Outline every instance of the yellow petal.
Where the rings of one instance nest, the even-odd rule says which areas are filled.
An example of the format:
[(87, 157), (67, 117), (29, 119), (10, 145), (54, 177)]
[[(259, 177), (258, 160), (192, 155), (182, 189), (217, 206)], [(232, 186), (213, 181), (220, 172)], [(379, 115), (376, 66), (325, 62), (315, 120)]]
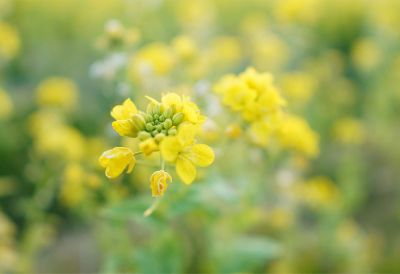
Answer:
[(137, 128), (132, 125), (134, 124), (130, 121), (132, 120), (117, 120), (112, 123), (112, 126), (117, 133), (122, 136), (130, 137), (134, 138), (137, 137)]
[(106, 169), (105, 173), (108, 178), (115, 178), (119, 176), (123, 172), (126, 167), (128, 167), (128, 173), (131, 172), (136, 162), (133, 152), (129, 148), (123, 147), (116, 147), (111, 150), (106, 151), (100, 156), (99, 161), (100, 165)]
[(122, 105), (118, 105), (113, 108), (111, 112), (111, 115), (114, 119), (119, 120), (125, 120), (130, 118), (135, 114), (137, 113), (137, 109), (134, 103), (133, 103), (129, 98), (125, 100)]
[(169, 107), (173, 105), (175, 105), (176, 109), (177, 110), (179, 111), (181, 107), (182, 103), (182, 101), (179, 95), (175, 93), (168, 93), (162, 97), (162, 103), (165, 107)]
[(185, 157), (181, 156), (177, 158), (176, 167), (176, 171), (178, 175), (185, 184), (191, 184), (196, 177), (196, 172), (197, 174), (196, 168), (190, 160)]
[(173, 162), (177, 159), (179, 153), (181, 152), (182, 148), (181, 144), (178, 138), (174, 137), (170, 136), (172, 137), (167, 137), (163, 139), (160, 145), (160, 151), (162, 156), (166, 161)]
[(147, 156), (148, 156), (152, 153), (158, 150), (159, 149), (157, 144), (154, 140), (153, 138), (149, 138), (144, 141), (142, 141), (139, 145), (140, 150)]
[(155, 99), (149, 96), (145, 96), (145, 98), (149, 100), (151, 102), (157, 105), (160, 103)]
[(196, 134), (198, 130), (198, 127), (190, 123), (184, 123), (180, 125), (178, 129), (178, 137), (182, 144), (185, 146), (193, 143), (195, 139)]
[(212, 148), (207, 145), (203, 144), (197, 144), (192, 147), (190, 152), (189, 155), (189, 159), (197, 166), (204, 167), (209, 166), (213, 162), (215, 157)]

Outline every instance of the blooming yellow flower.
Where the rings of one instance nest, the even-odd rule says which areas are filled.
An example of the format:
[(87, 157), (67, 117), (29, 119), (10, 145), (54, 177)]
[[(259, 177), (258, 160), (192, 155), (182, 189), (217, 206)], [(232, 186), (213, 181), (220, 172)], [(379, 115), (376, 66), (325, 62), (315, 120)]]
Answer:
[(170, 92), (163, 95), (160, 102), (150, 97), (146, 96), (149, 101), (145, 111), (138, 111), (132, 100), (128, 99), (121, 105), (117, 105), (111, 112), (111, 116), (117, 120), (113, 122), (113, 127), (120, 135), (134, 138), (135, 142), (135, 149), (140, 150), (133, 153), (128, 147), (118, 147), (103, 153), (99, 160), (101, 165), (106, 169), (106, 176), (110, 178), (114, 178), (121, 174), (126, 167), (129, 174), (136, 162), (135, 155), (142, 154), (146, 156), (151, 156), (156, 152), (160, 153), (160, 160), (161, 170), (152, 174), (150, 179), (151, 183), (152, 195), (158, 197), (163, 195), (172, 179), (170, 175), (164, 171), (165, 167), (165, 161), (175, 164), (177, 173), (184, 183), (189, 184), (195, 179), (197, 171), (196, 166), (204, 167), (210, 165), (214, 159), (214, 154), (211, 148), (204, 144), (197, 144), (196, 139), (206, 117), (201, 114), (198, 106), (191, 101), (189, 97)]
[(161, 142), (160, 149), (162, 156), (166, 161), (175, 163), (177, 173), (184, 183), (191, 184), (196, 177), (197, 171), (195, 166), (205, 167), (210, 165), (214, 160), (214, 154), (212, 149), (208, 146), (204, 144), (195, 144), (194, 139), (197, 129), (197, 127), (191, 124), (182, 124), (179, 129), (177, 136), (167, 137)]
[(134, 103), (130, 99), (126, 99), (122, 105), (118, 105), (113, 108), (111, 112), (111, 116), (117, 121), (112, 122), (112, 126), (116, 132), (120, 134), (121, 136), (136, 137), (138, 132), (138, 128), (134, 125), (133, 116), (137, 113), (137, 109)]
[(103, 153), (99, 159), (99, 162), (102, 167), (106, 169), (105, 173), (108, 178), (115, 178), (119, 176), (126, 168), (128, 174), (132, 171), (135, 165), (136, 161), (134, 154), (129, 148), (123, 147), (115, 147), (114, 149), (108, 150)]
[(168, 173), (163, 170), (160, 170), (153, 173), (150, 178), (150, 187), (152, 192), (152, 196), (155, 197), (161, 197), (167, 189), (169, 184), (172, 182), (172, 178)]

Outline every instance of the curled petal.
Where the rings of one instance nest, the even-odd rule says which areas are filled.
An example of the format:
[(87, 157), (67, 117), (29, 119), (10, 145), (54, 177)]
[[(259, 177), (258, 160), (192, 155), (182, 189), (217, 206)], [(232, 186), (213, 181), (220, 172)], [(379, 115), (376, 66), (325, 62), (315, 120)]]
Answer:
[(125, 100), (122, 105), (118, 105), (113, 108), (111, 112), (111, 116), (116, 120), (125, 120), (130, 119), (133, 115), (137, 113), (137, 109), (134, 103), (129, 99), (129, 98)]
[(130, 173), (135, 165), (136, 161), (133, 152), (129, 148), (123, 147), (115, 147), (114, 149), (108, 150), (103, 153), (99, 159), (99, 162), (102, 167), (105, 168), (105, 173), (108, 178), (115, 178), (119, 176), (123, 172), (126, 167), (127, 169), (127, 173)]

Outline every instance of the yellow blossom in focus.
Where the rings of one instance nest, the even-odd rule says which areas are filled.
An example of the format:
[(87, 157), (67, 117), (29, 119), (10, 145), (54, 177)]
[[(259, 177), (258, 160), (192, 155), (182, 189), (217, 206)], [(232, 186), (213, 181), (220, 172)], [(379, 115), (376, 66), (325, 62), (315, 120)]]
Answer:
[(161, 197), (167, 189), (169, 184), (172, 182), (172, 178), (168, 173), (163, 170), (160, 170), (153, 173), (150, 178), (150, 186), (153, 198), (154, 197)]
[(196, 177), (197, 172), (196, 170), (196, 166), (205, 167), (210, 165), (214, 160), (214, 154), (211, 148), (204, 144), (194, 144), (194, 138), (197, 130), (196, 126), (189, 124), (182, 124), (179, 129), (177, 136), (167, 137), (161, 142), (160, 149), (162, 156), (166, 161), (175, 163), (177, 173), (184, 183), (191, 184)]
[(134, 154), (129, 148), (121, 147), (115, 147), (114, 149), (108, 150), (103, 153), (99, 159), (99, 162), (102, 167), (105, 168), (105, 173), (107, 177), (112, 179), (117, 177), (127, 168), (127, 174), (131, 172), (135, 165), (136, 161)]
[(363, 142), (365, 138), (365, 132), (362, 123), (358, 120), (354, 118), (348, 117), (347, 118), (343, 118), (335, 122), (335, 123), (333, 127), (333, 133), (335, 138), (340, 142), (347, 144), (359, 144)]
[(37, 89), (36, 94), (37, 101), (40, 106), (46, 106), (64, 109), (69, 110), (74, 108), (77, 102), (78, 92), (77, 88), (74, 82), (66, 78), (58, 77), (53, 77), (47, 79), (40, 83)]
[(120, 134), (121, 136), (136, 137), (138, 130), (133, 120), (133, 116), (137, 113), (137, 109), (134, 103), (130, 99), (126, 99), (122, 105), (118, 105), (113, 108), (111, 112), (111, 116), (117, 121), (112, 122), (112, 126), (116, 132)]
[(12, 26), (4, 22), (0, 22), (0, 60), (5, 59), (3, 60), (8, 60), (12, 58), (18, 53), (20, 46), (20, 42), (18, 34), (16, 29)]
[(176, 112), (182, 112), (184, 116), (182, 121), (188, 121), (194, 124), (200, 124), (200, 123), (204, 122), (205, 118), (206, 117), (202, 116), (198, 107), (195, 103), (191, 102), (189, 97), (184, 95), (180, 96), (178, 94), (174, 93), (166, 93), (168, 94), (163, 95), (161, 101), (164, 108), (168, 108), (172, 107), (174, 108)]
[(2, 90), (0, 86), (0, 119), (4, 119), (8, 118), (11, 114), (13, 110), (13, 103), (9, 95), (3, 90)]

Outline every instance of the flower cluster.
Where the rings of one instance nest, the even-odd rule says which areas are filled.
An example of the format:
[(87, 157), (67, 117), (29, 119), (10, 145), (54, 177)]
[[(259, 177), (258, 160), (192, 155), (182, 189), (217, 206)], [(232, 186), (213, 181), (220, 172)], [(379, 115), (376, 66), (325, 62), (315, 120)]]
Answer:
[[(281, 147), (295, 150), (309, 156), (314, 156), (318, 154), (318, 138), (317, 134), (313, 132), (304, 119), (287, 113), (284, 109), (287, 103), (273, 83), (273, 76), (268, 73), (259, 73), (253, 68), (248, 68), (246, 71), (238, 75), (226, 75), (214, 86), (214, 90), (222, 99), (222, 103), (227, 106), (233, 111), (239, 113), (241, 117), (246, 123), (247, 134), (252, 142), (262, 147), (268, 147), (272, 142)], [(240, 128), (236, 128), (235, 132), (241, 132)], [(227, 133), (231, 136), (231, 130)], [(234, 127), (239, 127), (236, 123)], [(231, 126), (227, 128), (232, 130)]]
[(200, 112), (198, 106), (185, 96), (180, 96), (175, 93), (168, 93), (162, 96), (161, 103), (150, 97), (146, 97), (149, 101), (146, 111), (138, 111), (135, 105), (130, 99), (126, 99), (123, 104), (115, 106), (111, 111), (111, 115), (115, 120), (112, 124), (113, 128), (119, 135), (132, 138), (136, 138), (139, 142), (139, 151), (133, 152), (130, 148), (124, 147), (116, 147), (103, 153), (99, 160), (100, 164), (105, 168), (105, 173), (108, 178), (116, 178), (126, 169), (127, 173), (130, 173), (136, 164), (136, 155), (142, 154), (146, 156), (150, 156), (154, 153), (159, 153), (161, 161), (161, 170), (154, 172), (150, 179), (150, 186), (153, 197), (158, 197), (163, 195), (173, 178), (165, 171), (165, 162), (175, 166), (178, 175), (184, 183), (189, 184), (193, 182), (197, 175), (196, 166), (203, 167), (209, 166), (214, 161), (214, 154), (212, 149), (208, 145), (196, 143), (196, 137), (200, 130), (205, 118)]

